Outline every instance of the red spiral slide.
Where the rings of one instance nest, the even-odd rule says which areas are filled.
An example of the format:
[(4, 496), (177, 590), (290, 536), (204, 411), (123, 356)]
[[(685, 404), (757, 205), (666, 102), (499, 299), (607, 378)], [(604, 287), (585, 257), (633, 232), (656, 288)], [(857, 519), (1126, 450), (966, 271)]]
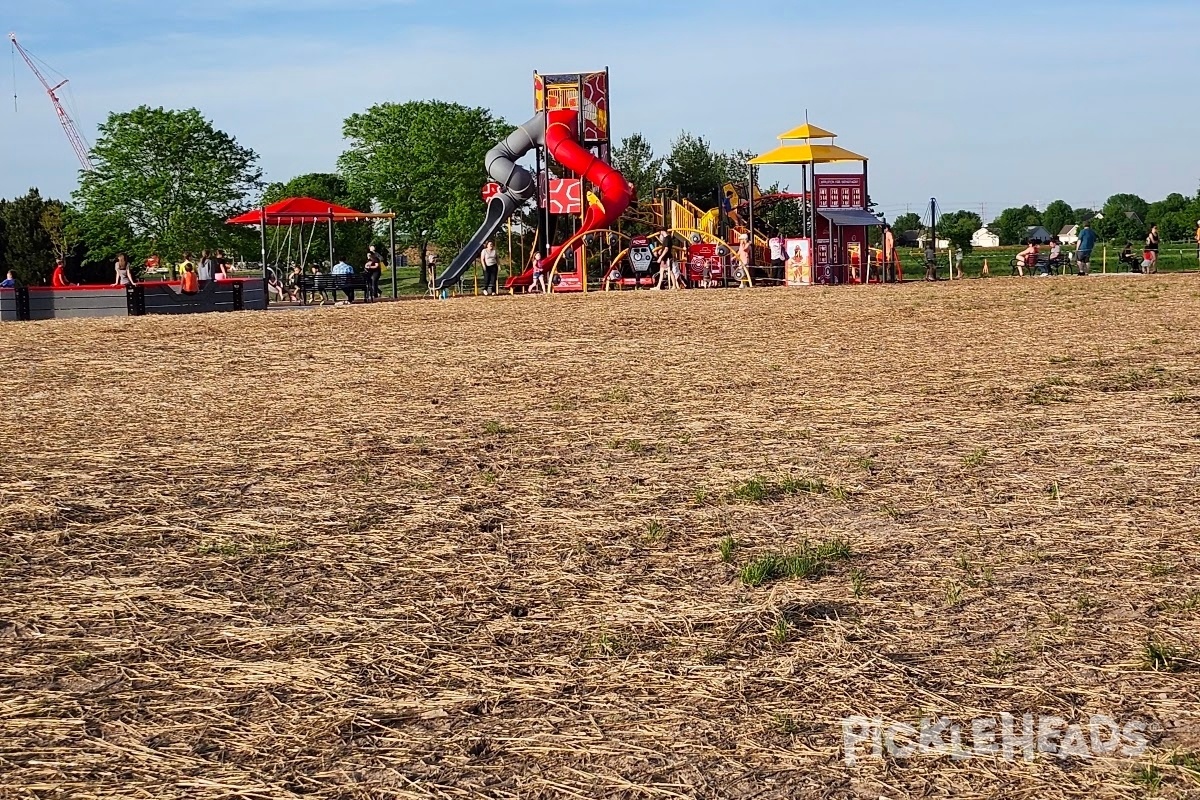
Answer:
[[(633, 199), (632, 187), (620, 173), (579, 144), (577, 140), (577, 111), (568, 109), (548, 112), (545, 144), (548, 154), (556, 161), (589, 183), (597, 187), (600, 204), (588, 205), (581, 228), (564, 243), (552, 249), (542, 263), (543, 269), (549, 269), (564, 249), (578, 245), (586, 233), (608, 227), (622, 215)], [(508, 288), (532, 285), (532, 267), (521, 275), (512, 278), (505, 284)]]

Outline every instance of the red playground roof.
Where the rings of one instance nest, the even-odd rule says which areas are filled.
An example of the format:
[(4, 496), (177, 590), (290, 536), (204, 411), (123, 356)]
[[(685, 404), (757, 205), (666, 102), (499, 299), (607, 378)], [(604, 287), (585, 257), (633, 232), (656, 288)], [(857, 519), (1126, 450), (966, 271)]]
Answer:
[(259, 225), (280, 226), (295, 223), (308, 223), (349, 221), (385, 218), (393, 215), (361, 212), (351, 208), (308, 197), (296, 197), (282, 200), (260, 209), (255, 209), (227, 220), (227, 224), (236, 225)]

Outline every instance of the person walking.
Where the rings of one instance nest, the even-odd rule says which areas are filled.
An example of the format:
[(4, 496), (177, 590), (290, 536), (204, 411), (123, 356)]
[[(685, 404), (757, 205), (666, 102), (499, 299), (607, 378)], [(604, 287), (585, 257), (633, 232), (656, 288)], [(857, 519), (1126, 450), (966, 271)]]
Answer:
[(1154, 275), (1157, 271), (1157, 262), (1160, 242), (1158, 228), (1156, 224), (1151, 226), (1150, 231), (1147, 237), (1144, 249), (1144, 258), (1147, 263), (1147, 272)]
[(548, 294), (548, 289), (544, 274), (541, 257), (539, 253), (535, 250), (531, 255), (532, 279), (530, 291), (536, 291), (543, 294)]
[(128, 262), (128, 256), (124, 253), (118, 253), (116, 257), (114, 286), (133, 286), (135, 282), (131, 268)]
[(1080, 233), (1076, 256), (1077, 276), (1087, 276), (1090, 272), (1090, 264), (1092, 253), (1097, 242), (1098, 238), (1089, 221), (1084, 223), (1084, 227)]
[(494, 241), (489, 239), (481, 252), (480, 259), (484, 274), (484, 295), (497, 295), (498, 271), (498, 252)]
[(884, 225), (882, 233), (882, 272), (881, 279), (887, 283), (896, 282), (897, 276), (895, 265), (897, 257), (893, 230), (890, 225)]

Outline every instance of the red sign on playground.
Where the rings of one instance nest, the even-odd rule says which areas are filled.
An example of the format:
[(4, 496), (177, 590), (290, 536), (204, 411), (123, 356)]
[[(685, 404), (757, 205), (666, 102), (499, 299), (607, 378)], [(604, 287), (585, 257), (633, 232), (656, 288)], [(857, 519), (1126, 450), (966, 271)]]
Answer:
[(582, 181), (578, 179), (552, 179), (549, 183), (549, 210), (551, 214), (581, 214), (583, 209), (582, 194)]
[(865, 209), (865, 175), (815, 175), (814, 182), (817, 208), (830, 209)]
[(500, 184), (493, 182), (489, 182), (482, 188), (481, 195), (484, 203), (488, 203), (496, 195), (500, 192), (501, 188)]

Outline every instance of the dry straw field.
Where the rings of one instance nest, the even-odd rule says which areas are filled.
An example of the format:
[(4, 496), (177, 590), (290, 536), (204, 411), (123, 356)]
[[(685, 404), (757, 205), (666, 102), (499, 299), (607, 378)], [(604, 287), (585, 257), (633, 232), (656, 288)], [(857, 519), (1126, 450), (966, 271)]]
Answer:
[[(0, 330), (0, 542), (0, 798), (611, 798), (1193, 797), (1200, 793), (1200, 286), (1197, 276), (986, 281), (835, 290), (651, 293), (412, 302), (290, 312), (5, 324)], [(954, 758), (938, 751), (845, 761), (842, 719), (852, 715), (914, 724), (930, 713), (961, 722), (1004, 714), (1145, 721), (1149, 747), (1139, 755)]]

